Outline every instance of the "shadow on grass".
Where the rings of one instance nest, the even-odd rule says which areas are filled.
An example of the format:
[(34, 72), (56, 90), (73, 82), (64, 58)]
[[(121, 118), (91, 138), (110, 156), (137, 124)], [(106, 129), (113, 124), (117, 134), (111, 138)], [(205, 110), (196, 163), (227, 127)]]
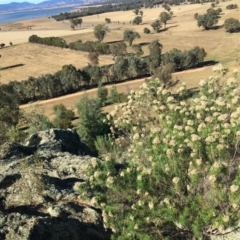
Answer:
[(23, 66), (26, 64), (14, 64), (16, 65), (12, 65), (0, 68), (0, 71), (9, 69)]
[(172, 28), (178, 27), (180, 25), (175, 25), (171, 26), (161, 29), (158, 33), (164, 32)]
[(110, 41), (106, 43), (111, 44), (123, 42), (125, 41), (122, 40), (118, 40), (114, 41)]
[(189, 70), (196, 70), (200, 68), (207, 67), (215, 65), (219, 63), (218, 61), (210, 60), (209, 61), (205, 61), (200, 63), (196, 66), (189, 68), (185, 69), (187, 68), (181, 68), (180, 70), (180, 68), (175, 70), (175, 73)]
[(150, 42), (143, 42), (138, 44), (141, 46), (145, 46), (150, 44)]
[(211, 66), (218, 64), (220, 62), (213, 60), (208, 60), (210, 61), (205, 61), (199, 64), (198, 67), (198, 68), (202, 67)]
[(214, 26), (210, 29), (212, 30), (216, 30), (221, 29), (225, 26), (223, 25), (217, 25), (219, 26)]

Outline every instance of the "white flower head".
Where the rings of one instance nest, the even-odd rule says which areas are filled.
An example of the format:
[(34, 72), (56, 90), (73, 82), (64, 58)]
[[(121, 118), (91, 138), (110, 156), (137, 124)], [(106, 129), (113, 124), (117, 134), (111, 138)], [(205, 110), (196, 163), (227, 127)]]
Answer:
[(174, 177), (172, 180), (173, 183), (178, 184), (178, 183), (180, 179), (178, 177)]
[(148, 207), (149, 205), (149, 209), (153, 209), (154, 205), (153, 202), (149, 202)]
[(167, 102), (171, 102), (175, 99), (171, 96), (167, 98)]
[(164, 198), (163, 202), (167, 204), (171, 203), (170, 202), (169, 198)]
[(94, 169), (95, 168), (97, 167), (97, 159), (95, 158), (91, 158), (91, 163)]
[(137, 223), (136, 225), (135, 223), (134, 228), (136, 230), (139, 228)]
[(224, 215), (223, 218), (224, 223), (225, 222), (229, 222), (229, 216), (228, 215)]
[(156, 145), (160, 143), (160, 139), (157, 137), (155, 137), (152, 142), (155, 146)]
[(236, 192), (239, 188), (239, 186), (235, 185), (231, 185), (230, 188), (231, 193), (232, 192)]
[(216, 181), (216, 177), (214, 175), (210, 175), (209, 178), (210, 182), (214, 183)]
[(197, 159), (196, 162), (196, 163), (199, 167), (202, 163), (202, 159)]
[(94, 172), (94, 177), (97, 178), (100, 176), (100, 172), (99, 171), (95, 171), (97, 172)]
[(202, 79), (199, 83), (200, 86), (202, 87), (206, 85), (206, 81)]

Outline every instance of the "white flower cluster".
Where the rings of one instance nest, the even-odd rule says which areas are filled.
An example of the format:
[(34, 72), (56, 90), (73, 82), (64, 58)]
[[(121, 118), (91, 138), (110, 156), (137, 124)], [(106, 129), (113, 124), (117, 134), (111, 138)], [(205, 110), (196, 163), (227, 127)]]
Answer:
[[(113, 119), (116, 127), (126, 134), (125, 141), (128, 151), (126, 160), (131, 163), (130, 167), (119, 172), (118, 176), (122, 181), (134, 174), (137, 188), (133, 190), (136, 200), (131, 207), (132, 214), (141, 207), (148, 207), (148, 211), (153, 211), (158, 207), (164, 206), (177, 208), (179, 204), (179, 196), (183, 199), (180, 204), (192, 204), (187, 197), (180, 192), (182, 188), (190, 194), (199, 194), (199, 204), (203, 203), (217, 209), (220, 199), (217, 197), (226, 192), (226, 186), (229, 186), (229, 195), (233, 197), (239, 193), (240, 181), (228, 181), (228, 169), (233, 158), (234, 147), (240, 140), (240, 88), (235, 78), (229, 78), (225, 81), (220, 81), (220, 77), (214, 76), (200, 82), (199, 92), (192, 98), (185, 99), (185, 95), (179, 94), (186, 91), (185, 85), (180, 87), (176, 95), (159, 85), (156, 80), (143, 85), (139, 91), (131, 92), (127, 103), (121, 104), (110, 114), (109, 119)], [(223, 213), (220, 217), (220, 223), (217, 228), (224, 228), (226, 223), (230, 222), (230, 214)], [(106, 175), (106, 182), (110, 187), (115, 181), (115, 174)], [(221, 65), (216, 65), (213, 70), (218, 73), (226, 73), (226, 69)], [(237, 209), (236, 202), (232, 201), (229, 209)], [(93, 174), (94, 178), (100, 177), (96, 170)], [(140, 225), (134, 224), (134, 229), (139, 229)], [(144, 188), (146, 184), (150, 184), (149, 188)], [(156, 187), (162, 191), (153, 191)], [(240, 171), (235, 175), (240, 175)]]

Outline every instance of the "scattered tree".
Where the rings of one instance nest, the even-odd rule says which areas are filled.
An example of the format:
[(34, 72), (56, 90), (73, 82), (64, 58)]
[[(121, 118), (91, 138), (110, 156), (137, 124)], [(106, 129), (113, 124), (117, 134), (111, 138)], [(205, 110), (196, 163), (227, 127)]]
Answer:
[(122, 42), (118, 42), (118, 43), (111, 44), (110, 47), (110, 51), (112, 55), (114, 60), (115, 60), (116, 55), (117, 56), (120, 56), (126, 54), (127, 52), (127, 46), (126, 44)]
[(13, 46), (13, 43), (11, 42), (8, 44), (11, 46)]
[(74, 117), (74, 113), (73, 110), (68, 110), (63, 104), (53, 105), (53, 109), (55, 116), (55, 118), (53, 120), (53, 125), (57, 128), (65, 129), (70, 128), (74, 127), (73, 126), (71, 121), (72, 121)]
[(106, 35), (110, 30), (108, 27), (103, 24), (99, 24), (95, 26), (94, 29), (94, 35), (98, 40), (98, 41), (102, 42), (104, 38)]
[(197, 19), (197, 23), (198, 27), (202, 27), (201, 26), (206, 30), (208, 30), (211, 29), (216, 23), (217, 25), (218, 20), (218, 16), (211, 14), (205, 13), (207, 14), (199, 15)]
[(165, 29), (166, 27), (166, 25), (167, 21), (171, 19), (171, 16), (166, 12), (161, 12), (160, 17), (159, 15), (160, 19), (160, 22), (164, 23)]
[(194, 15), (194, 19), (197, 20), (197, 19), (199, 15), (200, 14), (196, 13)]
[(100, 102), (101, 106), (105, 106), (105, 103), (108, 97), (108, 89), (105, 87), (103, 85), (101, 81), (99, 81), (98, 84), (97, 95), (98, 99)]
[(161, 63), (161, 59), (162, 47), (163, 47), (161, 43), (160, 44), (158, 40), (155, 40), (151, 42), (148, 47), (149, 47), (149, 69), (151, 74), (153, 74), (155, 69), (159, 67)]
[(222, 9), (220, 8), (216, 9), (216, 10), (212, 8), (210, 8), (207, 10), (207, 14), (210, 14), (214, 15), (219, 16), (219, 15), (222, 11)]
[(225, 20), (224, 25), (226, 32), (231, 32), (229, 33), (238, 32), (240, 31), (240, 23), (238, 19), (230, 18), (229, 18)]
[(72, 25), (70, 25), (73, 30), (74, 30), (76, 26), (80, 25), (81, 28), (82, 20), (81, 18), (72, 18), (74, 19), (69, 19), (69, 20), (71, 24)]
[(131, 46), (132, 46), (133, 41), (137, 38), (140, 38), (141, 37), (139, 33), (132, 30), (125, 30), (123, 36), (123, 40), (128, 42), (130, 47)]
[(105, 18), (105, 23), (111, 23), (111, 19), (109, 18)]
[(170, 12), (171, 8), (169, 5), (165, 4), (163, 4), (162, 7), (169, 12)]
[(139, 14), (139, 9), (135, 9), (133, 12), (137, 15)]
[(171, 80), (172, 80), (172, 73), (173, 73), (175, 69), (175, 65), (171, 63), (169, 63), (163, 66), (164, 65), (162, 65), (157, 68), (153, 71), (153, 75), (152, 79), (154, 79), (158, 78), (161, 83), (162, 83), (164, 88), (169, 88), (173, 84)]
[(156, 32), (160, 32), (161, 26), (162, 28), (160, 20), (155, 20), (151, 25), (154, 31)]
[(140, 11), (140, 14), (142, 18), (143, 16), (143, 11)]
[(1, 43), (0, 46), (2, 48), (6, 45), (3, 43)]
[(226, 6), (226, 9), (230, 10), (233, 9), (237, 9), (238, 7), (238, 5), (236, 4), (230, 4)]
[(140, 25), (138, 24), (142, 23), (142, 17), (140, 16), (136, 16), (132, 22), (133, 24)]
[(145, 34), (149, 34), (151, 32), (149, 28), (144, 28), (143, 30)]
[(96, 65), (100, 64), (99, 63), (99, 53), (97, 52), (91, 52), (88, 54), (88, 58), (91, 63), (91, 64)]
[(135, 52), (137, 56), (138, 57), (139, 57), (145, 53), (143, 51), (141, 45), (137, 44), (133, 45), (132, 46), (132, 47)]

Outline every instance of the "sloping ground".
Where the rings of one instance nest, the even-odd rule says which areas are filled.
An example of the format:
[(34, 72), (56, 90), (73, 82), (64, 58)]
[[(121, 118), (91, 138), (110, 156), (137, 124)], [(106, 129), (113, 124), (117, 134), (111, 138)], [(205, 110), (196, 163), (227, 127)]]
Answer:
[[(19, 45), (5, 48), (1, 49), (1, 54), (0, 69), (10, 67), (10, 68), (0, 71), (0, 83), (6, 83), (13, 80), (21, 81), (23, 80), (27, 80), (29, 76), (38, 77), (44, 74), (54, 73), (61, 69), (63, 65), (70, 64), (74, 65), (77, 68), (81, 68), (87, 65), (89, 61), (87, 57), (88, 52), (81, 52), (68, 49), (63, 49), (55, 47), (37, 44), (27, 43)], [(100, 58), (100, 65), (104, 65), (112, 63), (112, 59), (110, 56), (102, 55)]]
[(11, 143), (7, 143), (1, 147), (0, 152), (0, 215), (0, 239), (3, 240), (59, 240), (63, 239), (99, 240), (105, 240), (109, 239), (109, 234), (104, 230), (101, 212), (92, 206), (91, 201), (83, 201), (81, 197), (80, 186), (86, 179), (86, 169), (91, 165), (92, 157), (86, 154), (90, 153), (88, 148), (82, 143), (81, 143), (77, 134), (69, 130), (50, 129), (33, 135), (22, 145)]

